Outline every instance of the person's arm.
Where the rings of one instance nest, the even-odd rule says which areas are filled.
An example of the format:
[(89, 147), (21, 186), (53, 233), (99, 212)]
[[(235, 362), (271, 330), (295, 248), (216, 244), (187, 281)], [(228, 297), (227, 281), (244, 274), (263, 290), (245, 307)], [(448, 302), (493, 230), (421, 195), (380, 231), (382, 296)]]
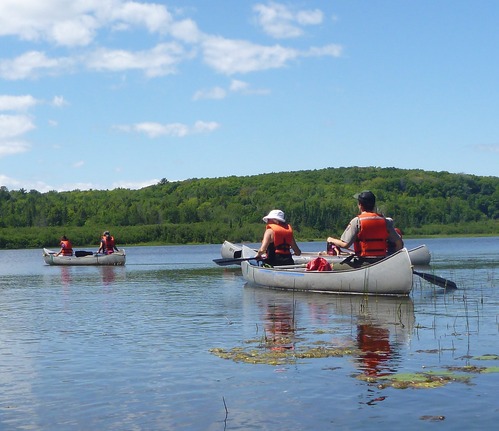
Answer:
[(404, 243), (401, 237), (397, 232), (394, 227), (393, 224), (388, 221), (387, 222), (387, 227), (389, 235), (388, 241), (393, 244), (394, 244), (394, 251), (398, 251), (404, 247)]
[(269, 245), (273, 240), (273, 230), (271, 229), (266, 229), (266, 230), (263, 237), (261, 246), (260, 247), (257, 252), (257, 256), (255, 257), (260, 257), (267, 252), (268, 247)]
[(328, 243), (332, 243), (335, 247), (346, 248), (350, 247), (349, 246), (349, 244), (347, 242), (343, 241), (340, 239), (332, 237), (328, 237), (327, 240)]
[(351, 221), (341, 236), (341, 238), (328, 237), (326, 242), (330, 242), (334, 244), (334, 246), (342, 248), (349, 248), (354, 242), (358, 232), (358, 222), (357, 224), (358, 217), (354, 218)]
[(299, 256), (301, 255), (301, 250), (297, 244), (293, 236), (291, 247), (293, 249), (294, 253), (294, 255)]

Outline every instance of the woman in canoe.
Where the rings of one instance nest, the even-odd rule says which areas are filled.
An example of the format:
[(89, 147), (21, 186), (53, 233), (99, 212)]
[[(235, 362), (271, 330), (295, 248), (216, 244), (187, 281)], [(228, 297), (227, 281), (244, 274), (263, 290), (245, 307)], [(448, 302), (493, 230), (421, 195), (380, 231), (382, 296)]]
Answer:
[(59, 252), (55, 255), (57, 256), (61, 255), (66, 256), (72, 256), (73, 254), (73, 250), (71, 242), (68, 239), (64, 234), (61, 238), (60, 243), (61, 248)]
[(113, 236), (111, 236), (109, 231), (105, 231), (101, 239), (100, 246), (97, 253), (111, 254), (115, 252), (113, 251), (118, 251), (118, 249), (115, 244), (115, 240)]
[(404, 244), (402, 239), (395, 229), (392, 221), (375, 212), (375, 205), (376, 199), (374, 194), (370, 191), (364, 191), (353, 196), (358, 200), (359, 215), (352, 219), (340, 238), (328, 237), (327, 242), (342, 248), (349, 248), (353, 243), (355, 254), (363, 261), (367, 262), (379, 260), (387, 256), (388, 252), (388, 243), (393, 244), (393, 252), (403, 248)]
[(265, 263), (272, 266), (289, 265), (293, 265), (294, 263), (291, 253), (292, 249), (297, 257), (301, 254), (301, 250), (296, 243), (291, 225), (285, 221), (285, 216), (283, 211), (277, 209), (269, 212), (267, 216), (263, 217), (263, 221), (267, 224), (261, 245), (257, 252), (257, 259), (262, 257), (266, 253)]

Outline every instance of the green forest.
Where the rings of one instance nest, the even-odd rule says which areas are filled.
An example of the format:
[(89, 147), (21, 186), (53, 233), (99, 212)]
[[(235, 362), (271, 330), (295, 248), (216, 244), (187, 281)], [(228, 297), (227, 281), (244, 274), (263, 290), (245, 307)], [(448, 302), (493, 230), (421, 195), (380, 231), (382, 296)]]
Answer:
[(56, 247), (62, 235), (67, 235), (76, 247), (97, 245), (103, 230), (110, 230), (119, 246), (134, 244), (167, 244), (220, 243), (225, 239), (235, 242), (259, 242), (265, 229), (261, 218), (272, 209), (282, 209), (293, 227), (298, 241), (322, 240), (329, 235), (339, 235), (358, 210), (353, 195), (363, 190), (372, 190), (377, 197), (378, 211), (394, 219), (397, 226), (409, 237), (460, 235), (499, 235), (499, 177), (489, 177), (428, 171), (370, 167), (348, 167), (255, 175), (197, 179), (171, 182), (163, 178), (158, 184), (137, 190), (122, 189), (40, 193), (35, 190), (9, 190), (4, 186), (0, 187), (0, 248), (23, 248)]

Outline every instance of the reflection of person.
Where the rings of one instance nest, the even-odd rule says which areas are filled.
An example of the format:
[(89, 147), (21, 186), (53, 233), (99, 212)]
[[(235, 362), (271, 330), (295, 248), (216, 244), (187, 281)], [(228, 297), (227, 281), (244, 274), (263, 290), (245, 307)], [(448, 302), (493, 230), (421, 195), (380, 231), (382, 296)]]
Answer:
[(404, 245), (401, 237), (395, 230), (392, 221), (375, 212), (375, 195), (370, 191), (364, 191), (353, 196), (358, 200), (359, 215), (352, 219), (340, 238), (328, 237), (327, 242), (342, 248), (349, 248), (353, 243), (356, 256), (362, 257), (366, 261), (379, 259), (387, 256), (389, 243), (393, 244), (394, 251), (400, 250)]
[(392, 351), (389, 339), (389, 330), (372, 324), (359, 324), (357, 327), (357, 342), (362, 353), (360, 359), (362, 362), (364, 373), (369, 376), (380, 376), (381, 374), (384, 362), (388, 361), (392, 355)]
[(113, 236), (111, 236), (109, 231), (105, 231), (101, 239), (100, 246), (97, 253), (111, 254), (115, 251), (119, 251), (115, 244), (115, 240)]
[(55, 255), (57, 256), (61, 255), (66, 256), (72, 256), (73, 254), (73, 250), (72, 245), (68, 238), (64, 235), (61, 237), (60, 244), (61, 248), (59, 252)]
[(291, 253), (291, 248), (298, 257), (302, 252), (296, 243), (291, 225), (285, 221), (285, 216), (283, 211), (275, 209), (269, 212), (267, 216), (263, 217), (263, 221), (267, 223), (261, 246), (257, 252), (257, 258), (261, 257), (265, 253), (267, 256), (264, 262), (272, 266), (287, 265), (293, 265), (294, 263)]

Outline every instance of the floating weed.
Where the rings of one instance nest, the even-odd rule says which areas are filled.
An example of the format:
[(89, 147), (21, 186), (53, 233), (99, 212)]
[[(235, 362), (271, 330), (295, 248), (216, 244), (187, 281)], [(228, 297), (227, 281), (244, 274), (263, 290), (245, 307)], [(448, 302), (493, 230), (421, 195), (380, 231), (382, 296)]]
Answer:
[(485, 367), (481, 367), (470, 365), (471, 366), (455, 367), (448, 367), (449, 370), (463, 372), (474, 373), (478, 374), (478, 373), (482, 374), (489, 373), (498, 373), (499, 371), (499, 366)]
[(478, 360), (499, 360), (499, 355), (491, 354), (485, 354), (485, 355), (473, 357), (473, 359)]
[(272, 345), (268, 344), (264, 346), (260, 344), (258, 347), (248, 347), (250, 348), (236, 347), (230, 349), (214, 348), (209, 351), (220, 358), (234, 360), (232, 361), (254, 364), (281, 365), (293, 363), (300, 359), (312, 359), (334, 357), (340, 357), (357, 353), (354, 349), (347, 347), (336, 348), (324, 346), (306, 346), (298, 348), (295, 346), (276, 344)]
[(382, 389), (387, 387), (391, 387), (396, 389), (417, 388), (435, 388), (444, 386), (448, 383), (456, 381), (468, 382), (472, 376), (460, 375), (446, 371), (440, 371), (438, 372), (410, 373), (402, 373), (390, 375), (376, 376), (370, 376), (360, 375), (356, 378), (373, 383), (379, 383), (379, 388)]

